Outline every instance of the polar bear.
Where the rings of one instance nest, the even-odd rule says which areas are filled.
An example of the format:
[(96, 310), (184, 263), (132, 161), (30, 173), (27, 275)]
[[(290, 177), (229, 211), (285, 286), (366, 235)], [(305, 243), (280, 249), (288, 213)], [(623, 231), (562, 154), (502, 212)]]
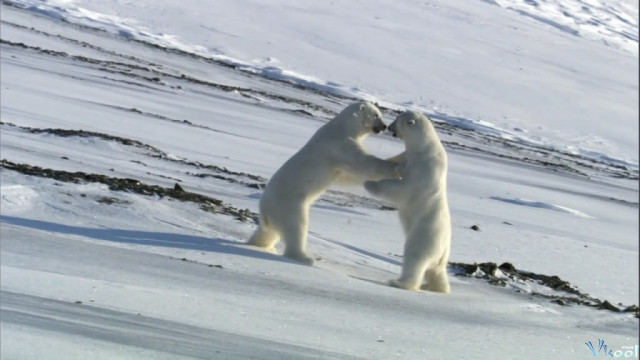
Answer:
[(398, 176), (398, 164), (378, 158), (367, 153), (361, 144), (370, 132), (379, 133), (387, 128), (377, 107), (367, 102), (360, 102), (349, 105), (334, 118), (317, 130), (310, 140), (273, 175), (267, 184), (259, 204), (260, 214), (258, 227), (247, 244), (258, 246), (272, 252), (278, 240), (282, 238), (285, 245), (284, 256), (312, 265), (314, 260), (306, 254), (307, 231), (310, 206), (333, 182), (345, 183), (359, 181), (359, 185), (368, 180), (378, 180)]
[[(398, 116), (388, 129), (395, 135), (405, 141), (406, 152), (397, 159), (405, 158), (405, 163), (399, 178), (365, 182), (365, 189), (370, 193), (391, 202), (396, 205), (406, 238), (402, 273), (399, 279), (390, 281), (390, 285), (400, 288), (413, 290), (422, 289), (449, 294), (450, 288), (447, 272), (447, 267), (450, 251), (451, 225), (447, 194), (447, 155), (431, 122), (425, 115), (414, 111), (406, 111)], [(424, 279), (427, 285), (422, 286)]]

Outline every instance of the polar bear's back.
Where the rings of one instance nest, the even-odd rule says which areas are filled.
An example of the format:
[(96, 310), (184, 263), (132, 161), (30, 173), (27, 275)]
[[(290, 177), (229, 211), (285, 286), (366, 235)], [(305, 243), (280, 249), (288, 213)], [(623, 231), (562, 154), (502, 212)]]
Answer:
[(325, 189), (329, 187), (335, 175), (327, 153), (329, 150), (326, 142), (318, 141), (317, 136), (320, 133), (316, 133), (303, 148), (302, 148), (282, 165), (274, 174), (268, 182), (263, 195), (264, 202), (281, 203), (297, 203), (290, 200), (298, 200), (298, 202), (306, 203), (313, 202)]

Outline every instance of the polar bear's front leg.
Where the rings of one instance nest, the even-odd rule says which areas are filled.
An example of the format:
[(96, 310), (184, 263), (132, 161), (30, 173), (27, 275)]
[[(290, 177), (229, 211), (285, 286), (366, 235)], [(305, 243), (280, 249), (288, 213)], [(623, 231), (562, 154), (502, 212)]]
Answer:
[(284, 256), (308, 265), (313, 265), (314, 260), (306, 254), (307, 232), (308, 228), (309, 206), (303, 205), (301, 207), (294, 211), (288, 213), (286, 221), (281, 225), (282, 238), (285, 244)]
[(395, 163), (400, 164), (398, 163), (403, 163), (405, 162), (407, 157), (406, 152), (407, 151), (404, 151), (392, 157), (386, 159), (386, 161), (394, 162)]
[[(335, 178), (333, 182), (344, 186), (349, 186), (362, 185), (364, 181), (371, 180), (369, 181), (381, 180), (387, 178), (394, 178), (400, 175), (404, 169), (405, 154), (404, 152), (391, 158), (383, 160), (370, 155), (364, 155), (373, 158), (370, 165), (366, 165), (366, 161), (362, 163), (364, 167), (354, 166), (348, 167), (341, 171), (339, 175)], [(383, 165), (379, 166), (375, 165), (375, 163), (379, 163), (381, 161)], [(366, 168), (366, 166), (371, 166), (370, 168)], [(374, 170), (378, 168), (383, 170)]]
[(364, 184), (365, 189), (372, 195), (376, 196), (396, 204), (402, 203), (402, 196), (406, 193), (405, 188), (402, 179), (387, 179), (379, 181), (366, 181)]
[(342, 148), (333, 149), (333, 160), (337, 164), (341, 164), (339, 169), (350, 175), (348, 176), (351, 180), (355, 179), (361, 182), (368, 180), (379, 180), (387, 178), (394, 178), (399, 176), (401, 167), (398, 163), (381, 159), (377, 157), (364, 152), (360, 144), (354, 141), (350, 140), (343, 144)]

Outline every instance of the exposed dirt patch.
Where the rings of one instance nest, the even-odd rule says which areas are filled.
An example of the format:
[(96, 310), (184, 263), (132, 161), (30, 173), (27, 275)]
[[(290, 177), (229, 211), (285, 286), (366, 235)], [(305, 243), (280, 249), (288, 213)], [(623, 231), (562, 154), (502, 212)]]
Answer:
[[(218, 174), (200, 173), (189, 173), (187, 174), (202, 178), (213, 178), (229, 182), (230, 183), (243, 185), (250, 188), (257, 189), (262, 189), (266, 186), (266, 182), (249, 182), (233, 177), (226, 176)], [(247, 178), (249, 174), (243, 173), (237, 173), (232, 175), (246, 176)], [(215, 169), (210, 170), (220, 173), (225, 171), (219, 171)], [(227, 173), (229, 172), (227, 169)]]
[[(244, 177), (254, 181), (259, 182), (258, 184), (247, 184), (251, 187), (260, 188), (259, 184), (266, 182), (265, 178), (259, 176), (241, 172), (236, 172), (220, 166), (204, 164), (199, 162), (186, 160), (168, 156), (167, 153), (153, 146), (141, 142), (137, 140), (97, 132), (73, 129), (43, 128), (36, 128), (20, 126), (10, 123), (0, 122), (0, 125), (14, 127), (30, 133), (39, 134), (50, 134), (62, 137), (90, 137), (119, 143), (123, 145), (136, 147), (145, 150), (149, 156), (172, 162), (190, 166), (200, 169), (209, 170), (216, 173), (222, 173), (227, 175)], [(215, 176), (211, 174), (190, 174), (199, 177)], [(146, 167), (146, 163), (136, 160), (131, 161)], [(217, 178), (229, 181), (231, 178), (219, 176)]]
[(209, 264), (203, 263), (198, 261), (185, 258), (178, 258), (170, 256), (168, 257), (171, 259), (178, 260), (191, 263), (197, 264), (209, 267), (210, 268), (224, 269), (225, 268), (221, 265), (217, 264)]
[(142, 195), (151, 196), (167, 197), (181, 201), (185, 201), (200, 204), (200, 207), (206, 207), (206, 211), (218, 214), (223, 214), (231, 216), (242, 222), (251, 221), (257, 223), (257, 214), (254, 213), (247, 209), (239, 209), (225, 203), (221, 200), (196, 193), (185, 191), (181, 188), (176, 187), (172, 188), (165, 188), (160, 186), (145, 184), (135, 179), (127, 178), (117, 178), (99, 174), (93, 174), (81, 172), (69, 172), (61, 170), (48, 169), (24, 164), (17, 164), (4, 159), (0, 161), (0, 167), (27, 175), (48, 178), (63, 182), (78, 183), (101, 183), (109, 186), (109, 189), (115, 191), (123, 191), (135, 193)]
[(132, 202), (127, 200), (120, 199), (115, 197), (114, 197), (103, 196), (98, 198), (95, 200), (99, 203), (110, 205), (114, 204), (121, 205), (127, 205), (132, 204)]
[[(440, 113), (429, 113), (428, 116), (435, 120), (434, 125), (440, 133), (451, 135), (470, 140), (472, 143), (444, 140), (445, 148), (468, 151), (531, 164), (557, 171), (588, 177), (594, 172), (600, 173), (613, 178), (639, 180), (639, 171), (617, 163), (591, 158), (557, 149), (507, 138), (474, 129), (472, 120)], [(284, 103), (300, 105), (301, 109), (279, 109), (283, 111), (295, 112), (305, 116), (314, 116), (312, 111), (318, 112), (331, 116), (335, 115), (335, 111), (309, 101), (291, 96), (287, 96), (267, 91), (223, 84), (197, 78), (190, 75), (167, 69), (160, 65), (85, 42), (8, 22), (2, 20), (3, 24), (34, 32), (42, 36), (54, 38), (83, 47), (87, 47), (110, 56), (118, 57), (124, 61), (102, 60), (29, 45), (23, 43), (0, 40), (1, 44), (54, 56), (68, 57), (73, 60), (96, 65), (99, 70), (128, 77), (134, 85), (140, 85), (139, 80), (156, 90), (162, 87), (182, 89), (181, 83), (190, 83), (217, 89), (224, 92), (237, 94), (243, 98), (258, 99), (269, 99)], [(140, 40), (129, 39), (129, 41), (160, 51), (194, 59), (206, 63), (226, 68), (252, 78), (260, 78), (267, 82), (280, 83), (284, 86), (319, 95), (326, 99), (339, 104), (345, 104), (359, 99), (344, 96), (283, 80), (269, 78), (262, 75), (244, 71), (233, 64), (221, 60), (213, 59), (176, 49), (167, 48)], [(395, 117), (400, 111), (377, 105), (384, 114)], [(104, 31), (77, 24), (68, 25), (96, 33), (104, 33)], [(115, 81), (127, 81), (125, 80), (111, 78)], [(514, 152), (523, 156), (513, 156)]]
[[(112, 74), (116, 74), (155, 85), (176, 89), (182, 89), (182, 85), (170, 85), (167, 81), (172, 80), (177, 83), (186, 82), (237, 94), (242, 97), (254, 99), (261, 97), (286, 103), (299, 105), (303, 107), (300, 111), (310, 114), (305, 108), (313, 111), (317, 111), (331, 116), (336, 115), (334, 111), (308, 101), (265, 91), (223, 84), (200, 79), (184, 73), (173, 73), (163, 70), (161, 66), (149, 63), (134, 57), (118, 54), (99, 47), (92, 47), (96, 50), (105, 51), (110, 55), (114, 55), (143, 64), (128, 63), (116, 61), (96, 59), (85, 56), (71, 55), (63, 51), (58, 51), (6, 40), (0, 38), (0, 44), (21, 48), (52, 56), (65, 57), (75, 61), (97, 65), (99, 70)], [(169, 52), (234, 69), (236, 67), (222, 62), (175, 49), (170, 49), (137, 40), (130, 40), (162, 51)], [(268, 79), (275, 82), (283, 82), (293, 87), (317, 93), (317, 90), (275, 79)], [(246, 76), (257, 76), (247, 72)], [(322, 94), (326, 96), (334, 96), (331, 94)], [(109, 78), (111, 80), (118, 81), (122, 80)], [(56, 35), (47, 34), (51, 37)], [(45, 32), (37, 31), (41, 34)], [(289, 111), (287, 108), (282, 110)]]
[[(165, 152), (155, 147), (136, 140), (99, 132), (71, 129), (47, 128), (36, 128), (21, 126), (10, 123), (0, 122), (0, 125), (13, 127), (34, 134), (49, 134), (64, 137), (71, 137), (94, 138), (109, 141), (113, 141), (123, 145), (135, 147), (146, 151), (148, 156), (170, 162), (184, 165), (195, 168), (198, 172), (189, 172), (185, 174), (201, 178), (212, 178), (258, 190), (264, 189), (267, 182), (266, 178), (256, 175), (243, 172), (232, 171), (224, 167), (172, 157)], [(320, 197), (319, 202), (331, 204), (342, 207), (359, 207), (383, 210), (395, 210), (395, 208), (383, 203), (379, 200), (336, 190), (328, 190)], [(152, 175), (170, 179), (177, 182), (181, 182), (181, 180), (158, 174), (147, 173)], [(148, 167), (147, 163), (137, 160), (131, 161), (144, 167)], [(130, 111), (137, 111), (135, 108)], [(202, 172), (204, 170), (209, 172)]]
[(145, 150), (156, 156), (166, 156), (166, 154), (160, 150), (150, 145), (145, 144), (139, 141), (112, 135), (97, 132), (71, 129), (47, 128), (36, 128), (20, 126), (10, 123), (0, 122), (0, 125), (3, 125), (17, 128), (30, 133), (39, 134), (50, 134), (62, 137), (82, 137), (86, 138), (90, 137), (119, 143), (123, 145), (137, 147)]
[[(640, 312), (637, 305), (623, 306), (615, 306), (608, 301), (599, 299), (591, 296), (583, 292), (573, 285), (557, 276), (540, 274), (516, 269), (513, 264), (506, 262), (499, 265), (493, 262), (477, 263), (473, 264), (450, 262), (449, 269), (457, 276), (480, 278), (486, 280), (490, 285), (505, 287), (509, 287), (511, 283), (534, 283), (548, 288), (558, 293), (554, 294), (546, 294), (535, 291), (530, 292), (529, 295), (547, 299), (559, 305), (578, 305), (591, 307), (596, 309), (630, 313), (637, 318), (640, 318)], [(515, 288), (517, 292), (522, 292), (517, 288)]]
[[(446, 148), (497, 157), (543, 167), (555, 171), (588, 177), (593, 173), (599, 173), (612, 178), (635, 180), (639, 179), (639, 171), (620, 164), (582, 156), (557, 149), (501, 137), (494, 134), (479, 131), (466, 124), (474, 123), (467, 119), (439, 113), (428, 114), (434, 121), (434, 125), (439, 132), (471, 141), (467, 143), (443, 139), (443, 143)], [(134, 62), (134, 63), (96, 59), (83, 56), (71, 55), (67, 53), (0, 39), (0, 43), (10, 46), (34, 51), (52, 56), (59, 56), (98, 66), (99, 70), (127, 77), (136, 85), (147, 84), (154, 89), (161, 87), (176, 89), (183, 89), (182, 85), (175, 85), (185, 82), (216, 89), (224, 92), (237, 94), (243, 98), (256, 99), (269, 99), (289, 104), (300, 105), (301, 109), (279, 109), (288, 112), (292, 111), (305, 116), (314, 116), (311, 111), (319, 112), (333, 117), (337, 112), (309, 101), (261, 90), (222, 84), (200, 79), (187, 74), (169, 71), (158, 65), (130, 56), (118, 53), (96, 46), (91, 47), (101, 52)], [(238, 71), (249, 77), (260, 77), (262, 75), (247, 73), (231, 64), (174, 49), (169, 49), (137, 40), (130, 40), (145, 46), (214, 64)], [(341, 104), (357, 100), (350, 97), (340, 96), (324, 91), (277, 79), (263, 78), (267, 81), (283, 83), (290, 87), (317, 94)], [(193, 126), (199, 126), (187, 120), (171, 119), (159, 114), (151, 114), (135, 109), (143, 116), (152, 116)], [(69, 42), (75, 42), (82, 46), (82, 42), (37, 30), (29, 29), (42, 35), (57, 37)], [(384, 113), (394, 117), (399, 111), (379, 106)], [(18, 25), (3, 22), (13, 27)], [(523, 155), (515, 157), (514, 153)], [(111, 78), (115, 81), (125, 81)]]
[[(458, 150), (516, 161), (543, 167), (554, 171), (586, 177), (590, 177), (592, 173), (599, 173), (612, 178), (639, 180), (639, 173), (637, 169), (629, 168), (623, 165), (583, 156), (547, 146), (533, 144), (513, 139), (507, 139), (491, 133), (479, 131), (461, 124), (474, 124), (469, 119), (438, 113), (427, 113), (437, 130), (444, 138), (442, 142), (446, 149)], [(378, 106), (383, 112), (391, 117), (398, 116), (399, 111)], [(469, 141), (469, 143), (449, 140), (445, 138), (453, 136)]]

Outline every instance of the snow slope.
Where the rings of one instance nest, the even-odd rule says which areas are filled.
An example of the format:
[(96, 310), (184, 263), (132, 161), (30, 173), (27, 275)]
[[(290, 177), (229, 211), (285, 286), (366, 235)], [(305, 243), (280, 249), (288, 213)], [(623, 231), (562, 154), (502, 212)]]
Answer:
[(624, 165), (638, 166), (638, 3), (629, 0), (619, 1), (548, 0), (532, 1), (382, 1), (373, 6), (360, 1), (300, 2), (296, 0), (280, 0), (276, 3), (256, 0), (224, 0), (207, 7), (200, 0), (170, 1), (66, 1), (9, 0), (10, 2), (53, 17), (102, 29), (126, 38), (146, 41), (203, 55), (241, 66), (245, 70), (326, 90), (380, 101), (397, 108), (405, 107), (466, 118), (478, 126), (529, 142), (543, 143), (580, 154), (621, 160)]
[[(619, 309), (638, 303), (638, 169), (615, 160), (616, 152), (574, 155), (553, 142), (509, 138), (501, 128), (456, 115), (470, 110), (483, 96), (487, 107), (503, 109), (511, 105), (509, 97), (490, 98), (483, 92), (451, 99), (451, 109), (408, 102), (417, 86), (381, 64), (387, 53), (366, 46), (359, 57), (338, 46), (321, 55), (300, 43), (312, 43), (322, 31), (272, 31), (278, 46), (304, 55), (286, 62), (295, 75), (291, 85), (242, 53), (253, 35), (246, 33), (217, 53), (228, 58), (208, 58), (215, 53), (196, 30), (209, 10), (235, 13), (218, 19), (231, 23), (243, 14), (267, 14), (259, 2), (220, 3), (205, 9), (200, 2), (183, 2), (179, 12), (170, 2), (150, 8), (151, 2), (5, 1), (1, 9), (1, 52), (0, 289), (1, 358), (121, 359), (356, 358), (578, 359), (593, 356), (585, 343), (602, 338), (613, 351), (638, 344), (638, 319), (627, 312), (616, 312), (568, 302), (563, 305), (544, 296), (575, 296), (532, 280), (507, 281), (505, 286), (492, 286), (479, 271), (469, 278), (451, 264), (452, 294), (399, 291), (384, 284), (399, 274), (403, 241), (397, 215), (356, 187), (329, 192), (312, 208), (309, 251), (319, 260), (310, 268), (241, 244), (252, 231), (262, 184), (322, 123), (353, 100), (341, 95), (376, 96), (384, 106), (387, 123), (393, 119), (395, 106), (424, 106), (436, 120), (450, 157), (449, 194), (454, 230), (451, 261), (456, 263), (509, 262), (522, 271), (558, 276), (595, 298), (607, 300)], [(561, 75), (561, 83), (605, 78), (616, 89), (616, 73), (629, 68), (610, 69), (597, 66), (600, 55), (631, 63), (634, 55), (623, 49), (560, 34), (538, 23), (527, 23), (501, 7), (485, 3), (441, 3), (433, 3), (429, 17), (455, 27), (429, 22), (423, 31), (440, 32), (440, 42), (456, 36), (456, 26), (466, 27), (477, 14), (501, 19), (489, 26), (524, 25), (528, 33), (551, 39), (530, 45), (552, 51), (555, 67), (568, 55), (551, 45), (555, 40), (591, 55), (583, 58), (598, 75)], [(379, 157), (401, 152), (402, 143), (386, 134), (367, 139), (367, 147)], [(331, 4), (319, 3), (298, 10), (308, 26), (336, 14)], [(332, 63), (339, 64), (316, 79), (335, 79), (346, 85), (300, 82), (303, 76)], [(481, 43), (467, 42), (469, 51), (490, 53), (501, 46), (494, 36)], [(392, 39), (406, 39), (401, 30), (387, 29), (377, 42), (392, 50)], [(626, 103), (621, 86), (613, 92), (617, 108), (632, 113), (635, 98)], [(211, 199), (179, 202), (180, 190), (157, 192), (176, 186)], [(547, 111), (540, 93), (526, 93), (532, 111)], [(637, 141), (616, 127), (612, 138), (637, 150)], [(509, 75), (494, 69), (482, 74), (492, 83), (507, 82)], [(342, 3), (344, 19), (364, 17), (359, 7)], [(459, 76), (450, 91), (473, 87), (475, 79)], [(423, 77), (417, 58), (409, 58), (405, 71)], [(256, 17), (239, 28), (255, 30), (269, 16)], [(405, 20), (413, 15), (393, 1), (380, 10), (404, 12)], [(378, 87), (360, 84), (358, 72), (383, 83)], [(581, 100), (604, 109), (593, 94), (582, 94)], [(294, 28), (289, 17), (268, 24)], [(454, 66), (442, 58), (429, 60), (432, 66)], [(438, 83), (424, 82), (424, 91), (436, 93)], [(562, 113), (577, 112), (570, 102), (562, 102)], [(296, 10), (295, 4), (278, 1), (278, 8)], [(521, 58), (541, 65), (541, 59), (530, 54)], [(454, 6), (475, 14), (462, 18)], [(349, 37), (326, 36), (333, 41), (348, 41)], [(637, 84), (630, 83), (628, 93), (637, 93)], [(338, 33), (351, 31), (341, 21)], [(567, 90), (556, 83), (550, 91)], [(547, 73), (536, 80), (551, 81)], [(350, 60), (359, 71), (348, 70)], [(557, 138), (568, 142), (567, 132)]]

